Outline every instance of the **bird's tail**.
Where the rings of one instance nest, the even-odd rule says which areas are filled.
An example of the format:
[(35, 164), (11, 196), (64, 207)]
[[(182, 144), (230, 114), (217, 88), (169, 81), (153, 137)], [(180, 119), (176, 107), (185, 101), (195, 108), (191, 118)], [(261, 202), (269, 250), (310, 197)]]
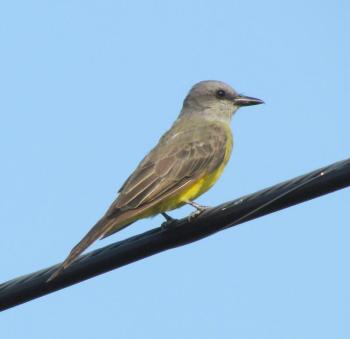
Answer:
[(118, 225), (118, 215), (114, 214), (113, 217), (104, 216), (98, 221), (82, 239), (71, 251), (68, 256), (55, 272), (51, 275), (47, 281), (48, 282), (54, 279), (66, 269), (83, 251), (95, 241), (100, 238), (104, 237), (107, 232), (113, 227), (114, 231), (115, 232), (127, 226), (123, 224)]

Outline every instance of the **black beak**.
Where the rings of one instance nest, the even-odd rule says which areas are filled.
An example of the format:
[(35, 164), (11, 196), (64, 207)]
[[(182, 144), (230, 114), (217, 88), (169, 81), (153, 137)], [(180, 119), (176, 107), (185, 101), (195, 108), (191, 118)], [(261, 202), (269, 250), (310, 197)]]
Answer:
[(234, 103), (238, 106), (247, 106), (263, 104), (264, 102), (264, 101), (259, 99), (247, 96), (239, 95), (234, 98)]

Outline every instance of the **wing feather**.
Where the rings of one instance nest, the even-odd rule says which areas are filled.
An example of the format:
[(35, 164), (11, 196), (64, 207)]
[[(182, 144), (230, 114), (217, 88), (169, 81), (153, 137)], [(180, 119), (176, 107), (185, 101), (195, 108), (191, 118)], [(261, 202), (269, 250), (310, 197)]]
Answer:
[(221, 126), (217, 123), (200, 125), (180, 133), (169, 134), (147, 155), (137, 168), (127, 180), (122, 187), (119, 195), (106, 214), (113, 213), (114, 210), (127, 210), (139, 208), (146, 204), (149, 205), (158, 200), (166, 193), (177, 188), (178, 185), (182, 185), (185, 178), (192, 182), (211, 172), (221, 165), (224, 157), (227, 143), (227, 135), (225, 127)]

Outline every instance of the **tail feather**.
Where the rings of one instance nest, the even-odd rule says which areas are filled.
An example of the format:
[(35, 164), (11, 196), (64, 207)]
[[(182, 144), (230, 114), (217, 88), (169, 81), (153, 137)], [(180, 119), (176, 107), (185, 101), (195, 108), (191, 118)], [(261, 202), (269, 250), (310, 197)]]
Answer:
[(127, 227), (135, 221), (132, 221), (132, 222), (125, 224), (118, 225), (117, 227), (112, 227), (107, 230), (101, 235), (100, 240), (105, 239), (105, 238), (110, 236), (115, 233), (118, 232)]
[(104, 217), (97, 222), (91, 229), (83, 238), (71, 251), (68, 256), (55, 272), (51, 275), (47, 281), (48, 282), (53, 280), (75, 260), (83, 251), (95, 241), (103, 236), (109, 230), (112, 225), (116, 223), (116, 217), (115, 214), (113, 218)]
[(51, 281), (61, 274), (63, 270), (70, 266), (75, 259), (88, 247), (95, 241), (100, 238), (101, 239), (105, 238), (118, 231), (126, 227), (132, 223), (140, 217), (144, 211), (148, 207), (147, 205), (140, 209), (130, 210), (113, 209), (108, 211), (91, 229), (75, 247), (71, 251), (68, 256), (53, 274), (49, 278), (47, 282)]

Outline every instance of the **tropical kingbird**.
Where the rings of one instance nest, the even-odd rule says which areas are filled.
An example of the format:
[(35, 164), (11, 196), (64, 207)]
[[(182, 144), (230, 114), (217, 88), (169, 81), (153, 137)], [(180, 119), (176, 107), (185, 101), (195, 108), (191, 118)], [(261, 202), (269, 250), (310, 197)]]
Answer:
[(190, 204), (200, 211), (204, 208), (192, 200), (205, 192), (217, 181), (230, 157), (233, 144), (233, 140), (230, 123), (232, 117), (239, 107), (262, 104), (262, 100), (238, 94), (231, 86), (219, 81), (202, 81), (193, 86), (184, 101), (182, 109), (177, 119), (169, 130), (160, 139), (158, 143), (145, 157), (119, 190), (119, 195), (104, 215), (72, 250), (66, 259), (50, 278), (51, 280), (72, 263), (76, 258), (80, 254), (97, 239), (106, 237), (122, 229), (139, 219), (162, 213), (166, 218), (170, 218), (165, 212), (179, 207), (185, 204)]

